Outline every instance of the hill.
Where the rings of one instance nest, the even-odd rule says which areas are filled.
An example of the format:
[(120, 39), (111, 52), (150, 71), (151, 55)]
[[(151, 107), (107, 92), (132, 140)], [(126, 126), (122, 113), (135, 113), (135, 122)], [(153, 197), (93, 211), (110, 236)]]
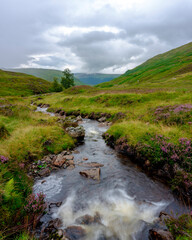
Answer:
[(109, 81), (120, 76), (119, 74), (107, 74), (95, 73), (91, 74), (81, 73), (75, 73), (75, 76), (79, 79), (85, 84), (90, 85), (95, 85), (105, 82)]
[[(75, 85), (95, 85), (112, 80), (113, 79), (119, 77), (119, 74), (104, 74), (96, 73), (92, 74), (82, 73), (74, 73), (75, 81)], [(59, 78), (60, 80), (63, 75), (62, 71), (58, 70), (47, 69), (31, 68), (18, 68), (16, 69), (9, 69), (14, 72), (19, 72), (29, 74), (46, 80), (52, 82), (54, 78), (55, 77)]]
[(0, 70), (0, 96), (11, 96), (15, 95), (20, 96), (25, 96), (34, 94), (45, 93), (50, 91), (51, 83), (50, 83), (43, 79), (28, 75), (22, 73), (18, 73), (7, 71)]
[[(50, 82), (54, 82), (53, 81), (55, 77), (58, 78), (59, 81), (63, 75), (62, 71), (58, 70), (47, 69), (33, 68), (17, 68), (15, 69), (9, 69), (14, 72), (19, 72), (28, 74), (41, 78)], [(75, 75), (75, 85), (83, 85), (83, 84)]]
[(192, 86), (192, 42), (162, 54), (160, 54), (150, 59), (144, 63), (133, 69), (129, 70), (119, 77), (107, 83), (101, 84), (98, 86), (103, 87), (107, 87), (120, 86), (133, 88), (140, 87), (150, 87), (154, 88), (171, 87), (187, 88)]

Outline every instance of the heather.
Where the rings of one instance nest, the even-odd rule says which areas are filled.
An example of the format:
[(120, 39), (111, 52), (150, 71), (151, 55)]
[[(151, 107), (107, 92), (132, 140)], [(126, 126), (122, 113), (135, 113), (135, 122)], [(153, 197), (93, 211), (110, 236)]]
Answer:
[(178, 124), (182, 124), (180, 125), (186, 124), (191, 125), (192, 123), (192, 104), (184, 104), (180, 105), (176, 105), (170, 106), (172, 105), (167, 106), (157, 107), (153, 113), (154, 121), (156, 122), (161, 121), (169, 125)]
[(165, 222), (169, 230), (172, 234), (174, 238), (174, 239), (179, 240), (190, 240), (192, 235), (192, 213), (188, 213), (190, 214), (184, 214), (178, 217), (176, 217), (170, 216)]

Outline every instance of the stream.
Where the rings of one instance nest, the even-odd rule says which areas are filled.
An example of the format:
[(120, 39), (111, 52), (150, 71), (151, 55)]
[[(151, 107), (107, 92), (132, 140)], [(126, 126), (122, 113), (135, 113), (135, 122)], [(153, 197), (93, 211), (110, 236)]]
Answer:
[[(102, 224), (81, 225), (86, 231), (86, 236), (83, 240), (102, 240), (106, 239), (115, 240), (148, 240), (148, 232), (150, 228), (155, 225), (155, 222), (161, 211), (172, 212), (170, 211), (181, 213), (185, 211), (185, 207), (173, 196), (170, 189), (163, 184), (150, 178), (139, 168), (126, 157), (120, 155), (114, 150), (107, 146), (103, 140), (102, 135), (107, 129), (107, 127), (99, 127), (99, 122), (92, 120), (84, 119), (82, 125), (85, 129), (86, 133), (84, 143), (76, 148), (79, 153), (74, 154), (75, 169), (60, 169), (49, 176), (35, 182), (34, 189), (34, 193), (43, 192), (46, 196), (47, 202), (63, 202), (61, 207), (55, 209), (52, 217), (61, 219), (63, 223), (63, 228), (70, 226), (77, 226), (76, 220), (81, 217), (87, 214), (93, 216), (97, 213), (100, 216)], [(79, 162), (85, 162), (82, 158), (88, 158), (87, 162), (96, 162), (104, 165), (101, 169), (100, 181), (85, 178), (78, 173), (87, 167), (78, 165)], [(46, 113), (46, 109), (39, 109), (36, 110)]]

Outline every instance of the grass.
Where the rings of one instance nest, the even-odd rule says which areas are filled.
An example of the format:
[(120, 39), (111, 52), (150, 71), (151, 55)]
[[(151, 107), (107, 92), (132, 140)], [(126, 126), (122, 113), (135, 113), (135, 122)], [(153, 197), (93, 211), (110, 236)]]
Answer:
[(124, 87), (125, 88), (164, 88), (175, 89), (182, 88), (191, 89), (192, 83), (192, 43), (188, 43), (188, 44), (172, 50), (163, 54), (158, 55), (150, 59), (144, 63), (137, 67), (131, 70), (128, 70), (126, 73), (115, 79), (106, 83), (100, 84), (99, 87), (106, 88), (113, 87), (120, 88)]
[[(17, 235), (25, 225), (25, 219), (28, 213), (24, 212), (24, 207), (27, 203), (27, 198), (32, 190), (32, 180), (27, 175), (28, 166), (45, 155), (51, 153), (58, 153), (65, 149), (71, 149), (74, 145), (74, 140), (66, 134), (61, 126), (57, 123), (56, 118), (41, 113), (33, 112), (34, 107), (29, 104), (31, 100), (11, 97), (2, 99), (2, 102), (7, 106), (0, 106), (0, 125), (3, 133), (6, 132), (6, 136), (0, 137), (0, 216), (0, 239), (13, 239), (15, 234)], [(17, 239), (31, 239), (24, 235)], [(30, 215), (34, 215), (31, 212)]]
[(50, 90), (51, 84), (48, 82), (42, 79), (32, 76), (20, 73), (17, 73), (5, 71), (0, 70), (0, 86), (1, 84), (0, 92), (0, 96), (27, 96), (35, 94), (45, 93), (50, 92)]

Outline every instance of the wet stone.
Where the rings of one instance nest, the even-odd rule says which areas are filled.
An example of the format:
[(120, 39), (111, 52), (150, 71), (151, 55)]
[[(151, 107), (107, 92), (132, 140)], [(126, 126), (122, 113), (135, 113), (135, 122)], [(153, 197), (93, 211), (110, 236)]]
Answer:
[(65, 231), (64, 236), (68, 238), (70, 240), (75, 240), (82, 239), (86, 234), (85, 230), (82, 227), (78, 226), (70, 226), (66, 228)]
[(90, 178), (94, 180), (100, 180), (100, 168), (91, 168), (93, 169), (84, 170), (80, 172), (80, 176), (81, 175), (87, 178)]
[(105, 165), (98, 163), (94, 162), (86, 163), (82, 162), (78, 164), (79, 166), (90, 167), (96, 168), (98, 167), (102, 167)]
[(74, 154), (78, 154), (81, 153), (77, 150), (74, 150), (73, 152)]
[(149, 231), (149, 237), (150, 235), (149, 239), (152, 240), (174, 240), (173, 236), (172, 235), (169, 231), (158, 229), (152, 229), (150, 230)]
[(66, 128), (67, 133), (72, 137), (77, 139), (79, 140), (83, 140), (85, 135), (85, 131), (83, 127), (81, 126), (77, 126), (79, 127), (70, 127)]
[(56, 158), (56, 159), (53, 164), (54, 164), (54, 166), (58, 167), (62, 167), (66, 160), (66, 156), (65, 158), (62, 154), (59, 154)]
[(51, 220), (48, 224), (48, 225), (45, 229), (44, 231), (47, 232), (51, 233), (56, 231), (57, 230), (62, 227), (62, 221), (58, 218)]
[(105, 122), (106, 121), (106, 117), (102, 117), (97, 120), (100, 122)]
[(82, 117), (80, 115), (75, 119), (78, 121), (82, 121)]
[(96, 224), (101, 224), (101, 218), (99, 214), (100, 213), (96, 213), (94, 217), (93, 217), (89, 215), (88, 214), (78, 218), (77, 220), (76, 218), (76, 223), (81, 224), (87, 225)]
[(65, 158), (67, 161), (75, 159), (74, 158), (74, 156), (72, 155), (66, 155)]
[(46, 169), (42, 169), (42, 170), (38, 172), (38, 175), (41, 177), (47, 176), (51, 173), (50, 172), (49, 168), (44, 168)]

